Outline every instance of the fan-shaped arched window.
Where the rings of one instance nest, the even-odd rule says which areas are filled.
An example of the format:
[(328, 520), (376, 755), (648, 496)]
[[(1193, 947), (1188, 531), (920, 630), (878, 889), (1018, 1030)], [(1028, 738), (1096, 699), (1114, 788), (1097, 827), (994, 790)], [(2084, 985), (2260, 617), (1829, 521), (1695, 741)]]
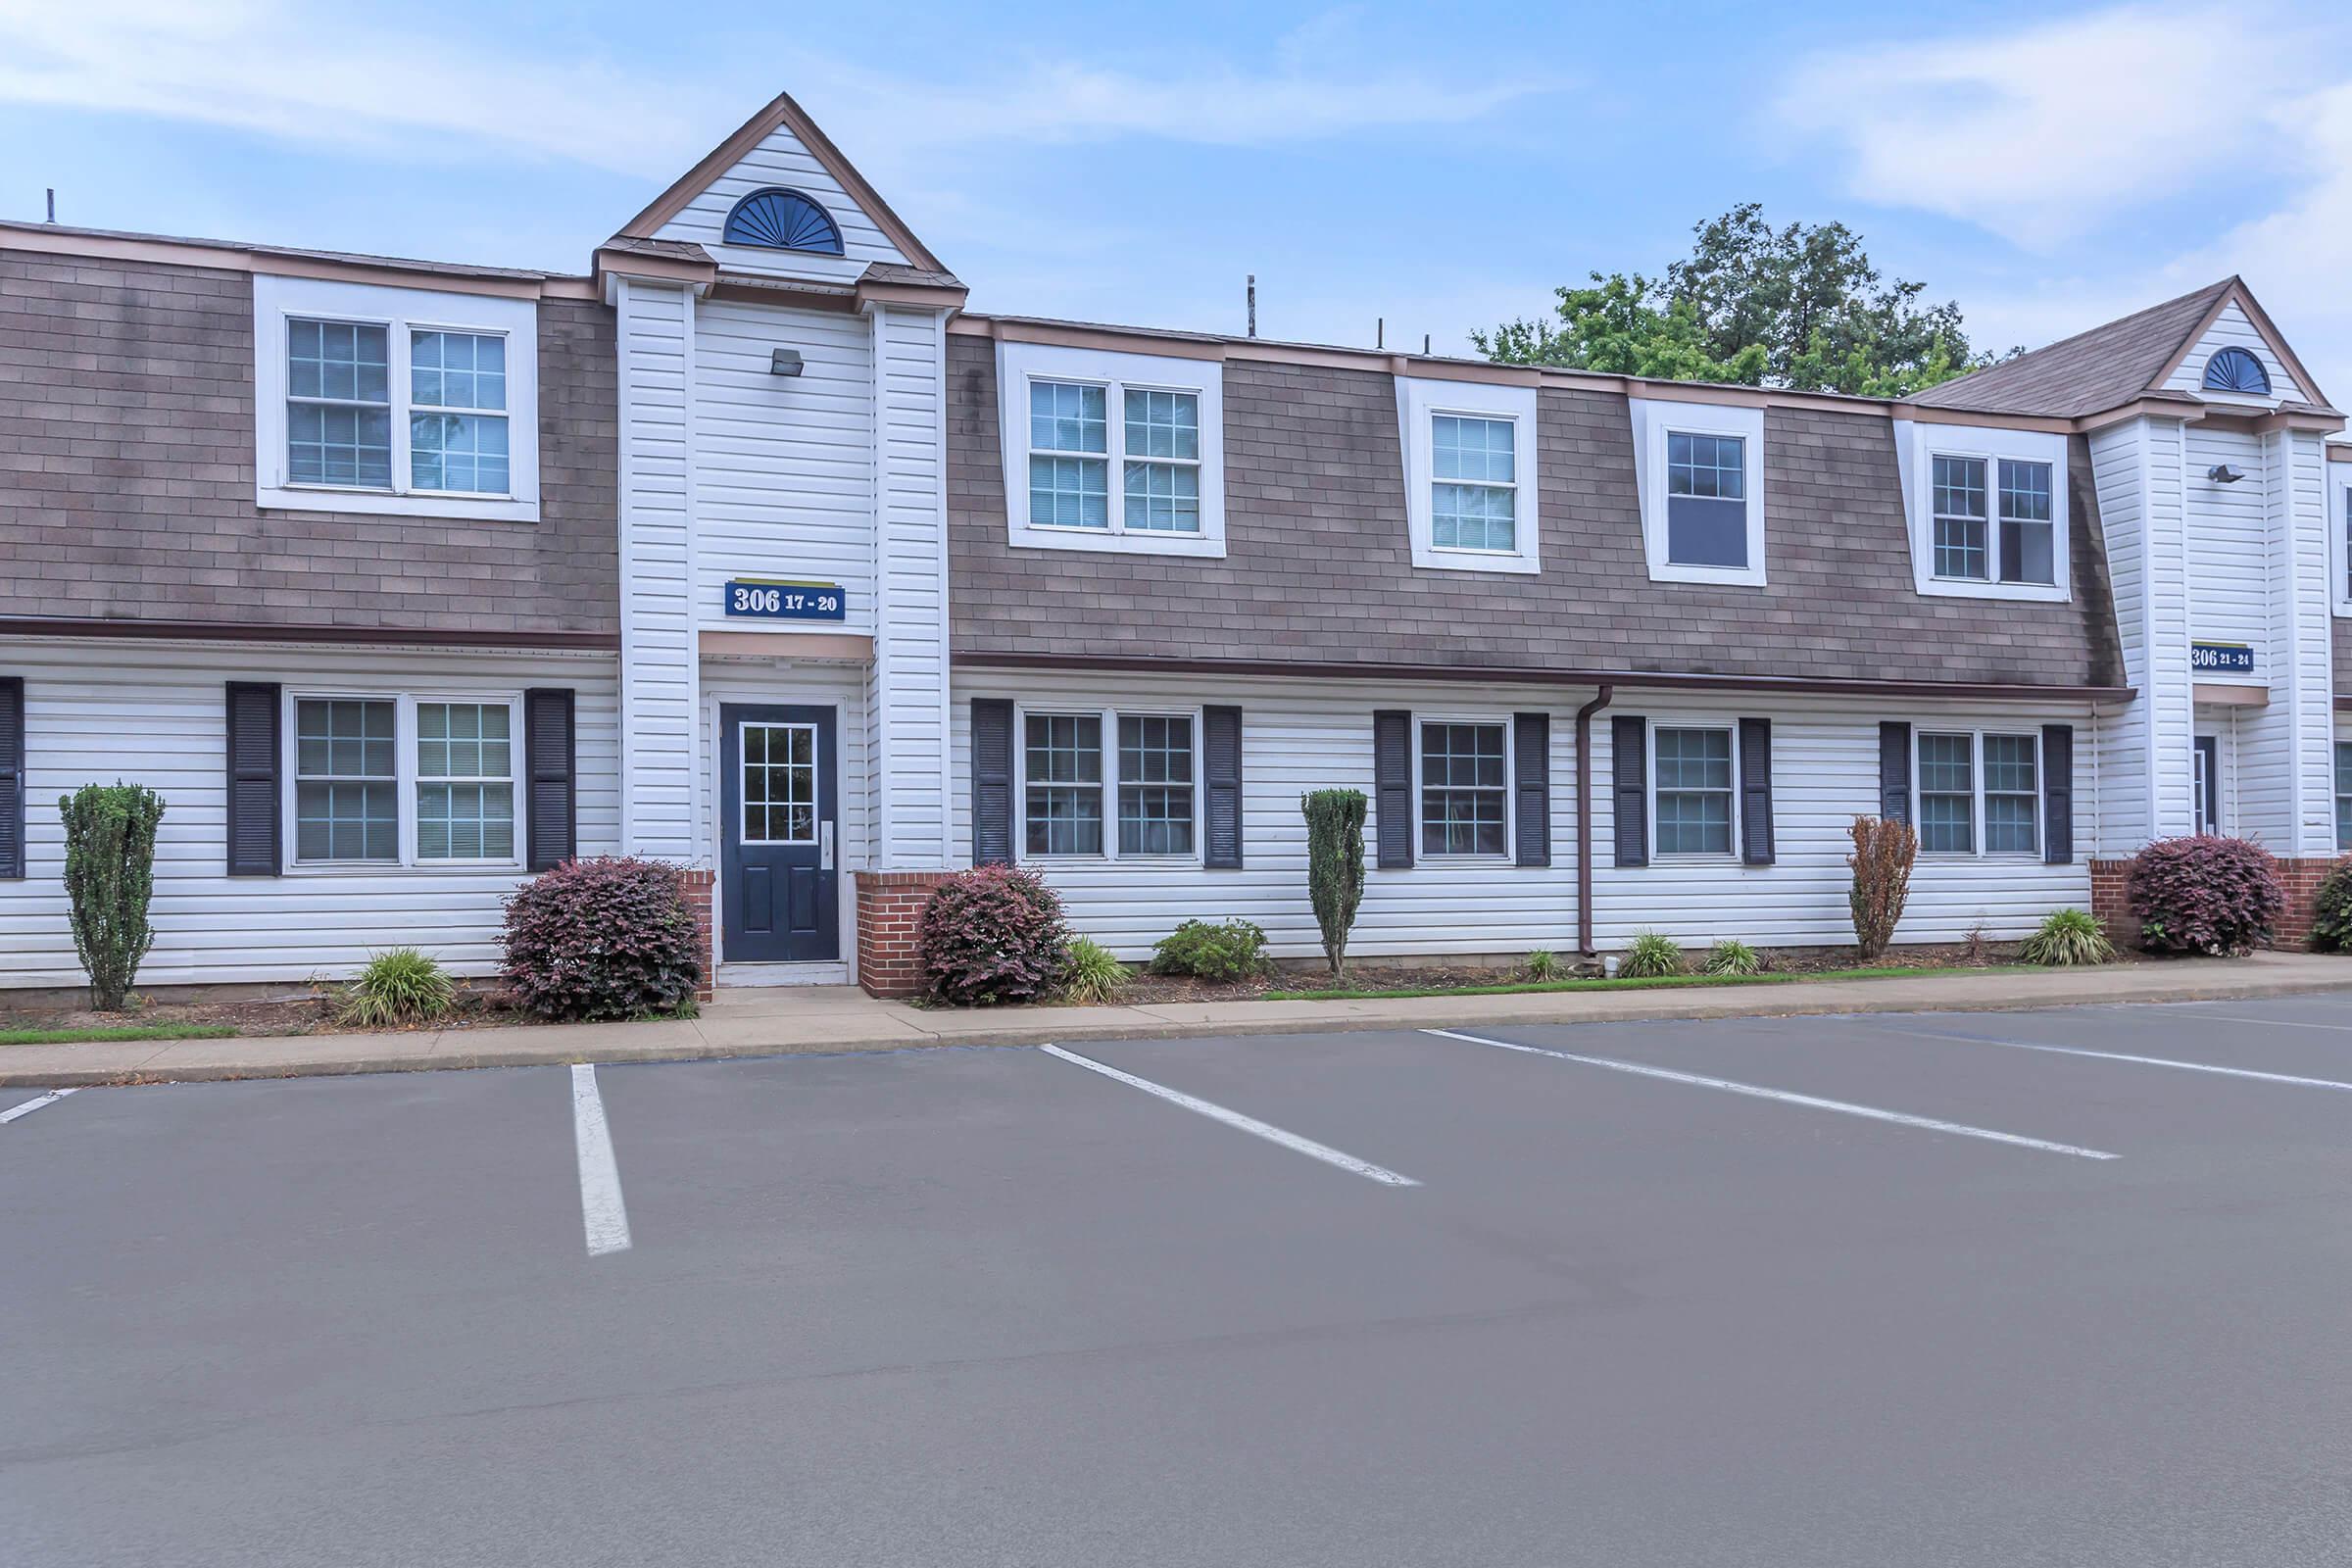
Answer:
[(797, 191), (771, 186), (746, 195), (729, 213), (722, 235), (726, 243), (840, 256), (845, 253), (840, 228), (820, 205)]
[(2221, 349), (2209, 357), (2201, 382), (2206, 389), (2239, 394), (2270, 395), (2272, 388), (2267, 372), (2259, 360), (2248, 349), (2233, 346)]

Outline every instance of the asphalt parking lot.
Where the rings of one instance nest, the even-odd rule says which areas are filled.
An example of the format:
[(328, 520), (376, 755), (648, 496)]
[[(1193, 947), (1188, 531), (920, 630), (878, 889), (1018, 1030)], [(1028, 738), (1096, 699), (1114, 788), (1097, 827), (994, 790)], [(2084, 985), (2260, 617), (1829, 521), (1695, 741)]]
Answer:
[(1313, 1035), (254, 1082), (0, 1095), (0, 1560), (15, 1564), (2337, 1564), (2352, 1529), (2352, 1002), (2322, 997), (2164, 1006)]

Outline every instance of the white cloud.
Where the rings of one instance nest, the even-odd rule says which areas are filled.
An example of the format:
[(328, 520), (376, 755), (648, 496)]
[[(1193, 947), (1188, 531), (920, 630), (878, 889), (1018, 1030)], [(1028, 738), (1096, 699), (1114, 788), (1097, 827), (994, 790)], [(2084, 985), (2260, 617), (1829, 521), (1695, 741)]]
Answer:
[[(2099, 222), (2250, 158), (2266, 162), (2278, 93), (2315, 53), (2297, 44), (2302, 27), (2270, 11), (2127, 6), (1998, 34), (1976, 31), (1816, 56), (1794, 71), (1777, 106), (1787, 122), (1841, 150), (1849, 192), (1865, 200), (1931, 211), (1976, 223), (2028, 247), (2051, 246), (2093, 230)], [(2233, 45), (2259, 38), (2258, 64), (2232, 69)]]

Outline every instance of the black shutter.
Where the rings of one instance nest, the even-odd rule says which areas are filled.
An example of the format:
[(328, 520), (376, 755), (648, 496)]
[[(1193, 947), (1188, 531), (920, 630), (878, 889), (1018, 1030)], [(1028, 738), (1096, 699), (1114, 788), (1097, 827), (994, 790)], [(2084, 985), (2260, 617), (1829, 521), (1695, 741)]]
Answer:
[(2042, 758), (2044, 801), (2044, 858), (2046, 863), (2060, 864), (2073, 862), (2072, 818), (2073, 771), (2072, 725), (2048, 723), (2042, 727)]
[(1206, 706), (1202, 713), (1203, 744), (1204, 822), (1203, 865), (1209, 868), (1241, 868), (1244, 863), (1242, 810), (1242, 709), (1229, 706)]
[(1547, 867), (1552, 863), (1549, 836), (1549, 717), (1544, 712), (1522, 712), (1514, 715), (1514, 782), (1516, 812), (1516, 863), (1523, 867)]
[(1766, 866), (1775, 862), (1771, 754), (1771, 720), (1764, 717), (1743, 717), (1739, 720), (1740, 819), (1743, 863)]
[(1377, 865), (1381, 868), (1409, 868), (1414, 864), (1413, 845), (1411, 715), (1408, 710), (1375, 710), (1374, 714), (1375, 812)]
[(971, 706), (973, 857), (975, 865), (1010, 864), (1013, 858), (1012, 826), (1013, 703), (1009, 700), (973, 699)]
[(229, 876), (276, 876), (281, 871), (280, 687), (273, 683), (230, 682), (226, 684), (226, 871)]
[(576, 755), (574, 691), (568, 688), (526, 689), (524, 717), (525, 766), (528, 783), (527, 869), (545, 871), (574, 858), (576, 845)]
[(1911, 818), (1911, 724), (1886, 720), (1880, 724), (1880, 815), (1885, 819), (1908, 823)]
[(0, 878), (17, 879), (26, 876), (25, 828), (25, 735), (24, 687), (22, 677), (0, 678)]
[(1619, 714), (1611, 720), (1615, 853), (1614, 863), (1622, 868), (1648, 864), (1647, 786), (1646, 779), (1646, 724), (1642, 716)]

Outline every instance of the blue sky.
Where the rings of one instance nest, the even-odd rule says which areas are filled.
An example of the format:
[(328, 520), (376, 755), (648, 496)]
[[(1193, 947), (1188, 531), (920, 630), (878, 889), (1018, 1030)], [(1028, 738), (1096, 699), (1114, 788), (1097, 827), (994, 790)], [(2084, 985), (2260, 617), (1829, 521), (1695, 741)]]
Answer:
[(2352, 24), (2337, 8), (1964, 6), (1286, 5), (746, 4), (290, 4), (260, 0), (0, 0), (0, 216), (36, 218), (51, 184), (70, 223), (580, 270), (591, 248), (781, 87), (792, 91), (972, 290), (974, 309), (1238, 330), (1245, 272), (1257, 273), (1265, 335), (1367, 344), (1384, 317), (1391, 342), (1463, 349), (1468, 329), (1547, 307), (1550, 287), (1595, 270), (1657, 270), (1686, 249), (1691, 224), (1746, 199), (1778, 220), (1840, 219), (1864, 233), (1881, 266), (1959, 301), (1981, 345), (2034, 344), (2241, 270), (2328, 389), (2352, 398)]

